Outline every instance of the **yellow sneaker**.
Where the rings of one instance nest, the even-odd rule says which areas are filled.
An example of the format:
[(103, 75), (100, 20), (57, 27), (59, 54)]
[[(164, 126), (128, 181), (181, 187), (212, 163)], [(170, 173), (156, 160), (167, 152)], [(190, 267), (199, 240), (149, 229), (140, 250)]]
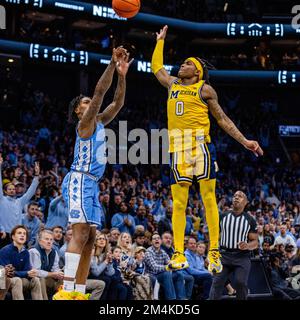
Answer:
[(208, 251), (208, 259), (209, 263), (208, 267), (208, 271), (212, 273), (219, 273), (222, 271), (223, 267), (220, 259), (221, 257), (221, 255), (218, 249), (213, 249)]
[(58, 292), (54, 294), (52, 299), (55, 300), (89, 300), (89, 298), (91, 294), (83, 294), (79, 292), (71, 291), (71, 292), (63, 290), (61, 285), (58, 291)]
[(189, 265), (185, 256), (185, 255), (179, 252), (175, 252), (173, 255), (166, 268), (167, 271), (184, 269), (189, 267)]

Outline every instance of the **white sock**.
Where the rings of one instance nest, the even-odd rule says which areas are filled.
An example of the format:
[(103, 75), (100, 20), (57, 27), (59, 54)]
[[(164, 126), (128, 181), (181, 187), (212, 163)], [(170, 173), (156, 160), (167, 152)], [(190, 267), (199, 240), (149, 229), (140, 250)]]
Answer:
[(65, 254), (65, 263), (64, 276), (67, 278), (71, 278), (74, 280), (64, 280), (63, 285), (64, 290), (67, 291), (74, 291), (75, 281), (75, 279), (80, 260), (81, 255), (79, 254), (67, 252)]
[(86, 292), (86, 285), (78, 284), (75, 285), (75, 291), (77, 292), (81, 292), (79, 293), (85, 294)]

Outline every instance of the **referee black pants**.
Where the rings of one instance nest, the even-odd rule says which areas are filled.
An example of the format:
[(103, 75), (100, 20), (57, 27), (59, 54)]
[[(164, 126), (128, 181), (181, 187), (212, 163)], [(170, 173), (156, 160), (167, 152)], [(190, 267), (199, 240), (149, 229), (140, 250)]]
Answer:
[(214, 276), (209, 298), (211, 300), (217, 300), (221, 299), (226, 282), (229, 278), (230, 274), (234, 273), (233, 274), (234, 278), (234, 287), (236, 291), (236, 298), (239, 300), (246, 300), (248, 293), (248, 286), (247, 284), (251, 266), (251, 262), (249, 253), (239, 252), (227, 252), (221, 252), (221, 260), (223, 267), (222, 272), (215, 275)]

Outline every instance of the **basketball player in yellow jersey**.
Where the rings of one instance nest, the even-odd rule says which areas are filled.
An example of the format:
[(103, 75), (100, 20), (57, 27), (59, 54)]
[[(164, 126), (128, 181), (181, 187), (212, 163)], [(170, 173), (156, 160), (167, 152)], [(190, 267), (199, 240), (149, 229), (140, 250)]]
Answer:
[(163, 66), (163, 48), (168, 26), (164, 26), (157, 35), (157, 43), (152, 58), (152, 70), (159, 82), (168, 89), (168, 115), (169, 149), (172, 158), (171, 171), (171, 188), (173, 199), (173, 214), (172, 218), (175, 252), (167, 267), (169, 270), (187, 268), (188, 264), (184, 254), (184, 235), (186, 224), (185, 211), (188, 200), (189, 188), (195, 175), (200, 185), (200, 191), (205, 209), (207, 222), (209, 231), (210, 245), (208, 256), (209, 263), (208, 270), (214, 273), (222, 272), (219, 249), (219, 216), (215, 193), (216, 177), (216, 153), (209, 134), (210, 129), (209, 112), (212, 114), (221, 128), (246, 148), (254, 152), (256, 156), (264, 154), (257, 141), (247, 140), (223, 111), (219, 104), (216, 92), (208, 83), (208, 72), (207, 67), (201, 59), (193, 57), (186, 59), (180, 68), (177, 78), (169, 75)]

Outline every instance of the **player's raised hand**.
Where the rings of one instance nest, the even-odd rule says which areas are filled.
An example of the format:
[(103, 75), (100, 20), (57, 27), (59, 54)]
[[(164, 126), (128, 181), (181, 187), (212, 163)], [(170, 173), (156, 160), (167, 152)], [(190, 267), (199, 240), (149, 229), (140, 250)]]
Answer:
[(166, 24), (161, 30), (160, 28), (160, 32), (156, 32), (157, 40), (157, 41), (160, 40), (164, 40), (166, 36), (168, 27)]
[(247, 140), (244, 146), (249, 150), (253, 152), (257, 157), (263, 155), (263, 151), (258, 142), (256, 141), (251, 140)]
[(114, 48), (113, 47), (112, 60), (116, 65), (117, 63), (120, 59), (121, 59), (123, 55), (127, 53), (127, 50), (122, 46), (118, 46), (120, 47)]
[(118, 60), (117, 65), (116, 63), (116, 68), (119, 75), (124, 76), (127, 74), (128, 70), (134, 59), (131, 59), (129, 62), (129, 54), (125, 49), (125, 51)]
[(34, 174), (35, 176), (39, 176), (40, 174), (40, 166), (38, 161), (37, 160), (34, 164)]

